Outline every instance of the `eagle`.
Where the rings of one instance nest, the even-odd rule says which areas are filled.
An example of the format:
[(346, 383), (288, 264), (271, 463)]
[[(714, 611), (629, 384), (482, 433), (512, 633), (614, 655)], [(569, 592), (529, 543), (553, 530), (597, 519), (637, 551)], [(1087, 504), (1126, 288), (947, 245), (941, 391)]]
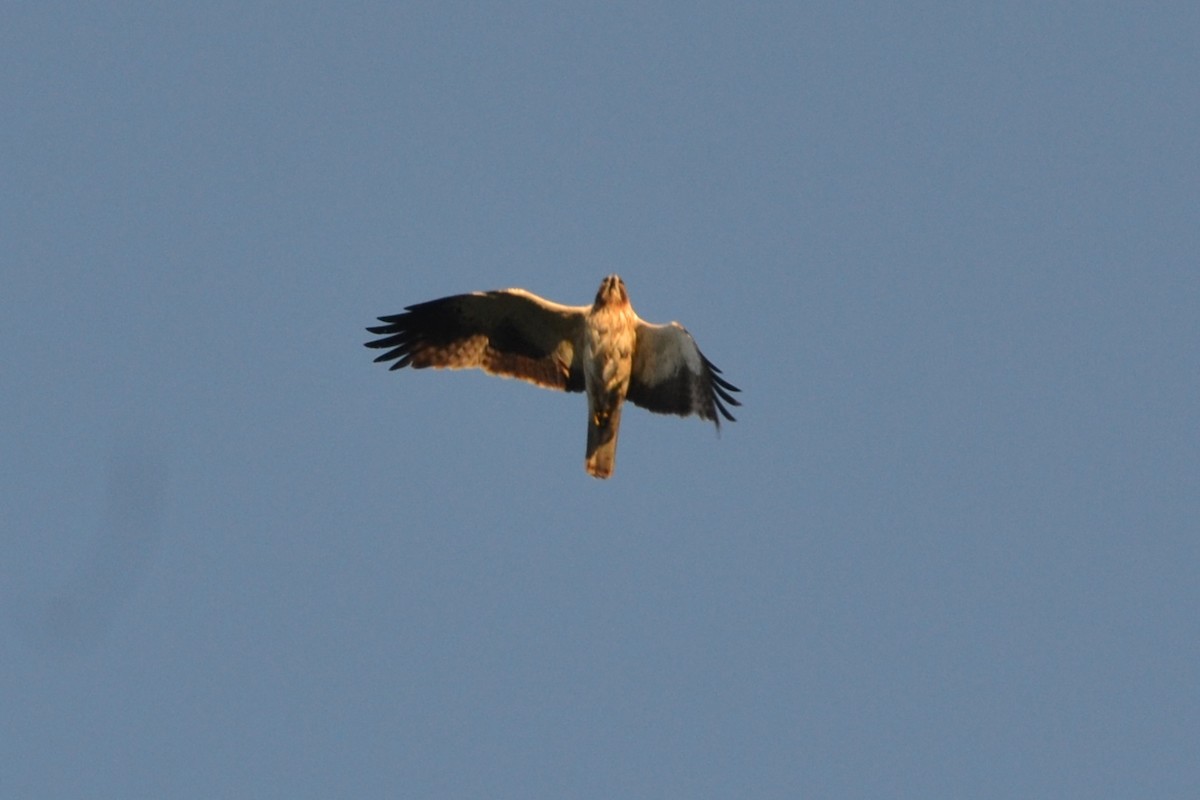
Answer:
[(641, 320), (633, 311), (624, 282), (618, 275), (605, 276), (591, 306), (563, 306), (518, 288), (454, 295), (406, 307), (402, 313), (377, 318), (383, 324), (366, 328), (381, 338), (366, 342), (364, 346), (385, 350), (374, 362), (394, 362), (390, 368), (480, 368), (490, 374), (520, 379), (548, 389), (587, 393), (588, 411), (585, 468), (590, 475), (604, 480), (612, 474), (623, 403), (627, 400), (652, 412), (684, 416), (695, 415), (715, 423), (719, 433), (721, 418), (735, 421), (726, 405), (742, 405), (731, 393), (741, 391), (721, 376), (721, 371), (702, 354), (689, 332), (677, 322), (660, 325)]

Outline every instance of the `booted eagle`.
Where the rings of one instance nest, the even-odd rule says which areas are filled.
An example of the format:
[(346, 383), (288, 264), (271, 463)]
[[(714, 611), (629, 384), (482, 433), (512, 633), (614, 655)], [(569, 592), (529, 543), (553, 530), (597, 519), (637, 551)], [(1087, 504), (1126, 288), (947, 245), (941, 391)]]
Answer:
[(387, 350), (375, 362), (395, 361), (390, 368), (480, 368), (490, 374), (518, 378), (547, 388), (588, 394), (588, 422), (585, 467), (592, 476), (606, 479), (613, 472), (622, 405), (625, 400), (654, 412), (686, 416), (694, 414), (719, 426), (721, 416), (734, 421), (725, 404), (741, 405), (731, 393), (741, 391), (719, 375), (720, 371), (701, 353), (691, 335), (677, 322), (659, 326), (643, 321), (633, 312), (623, 280), (612, 274), (603, 280), (591, 306), (567, 306), (553, 303), (519, 288), (457, 295), (409, 306), (403, 313), (377, 318), (384, 324), (366, 329), (382, 338), (365, 343), (367, 347)]

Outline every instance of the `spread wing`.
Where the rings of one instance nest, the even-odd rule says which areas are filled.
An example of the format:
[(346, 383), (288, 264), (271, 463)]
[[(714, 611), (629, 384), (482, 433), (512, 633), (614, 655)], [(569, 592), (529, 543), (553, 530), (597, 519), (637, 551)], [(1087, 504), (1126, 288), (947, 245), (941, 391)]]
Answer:
[(479, 367), (488, 373), (525, 380), (543, 387), (571, 391), (583, 391), (584, 381), (578, 344), (587, 309), (558, 305), (518, 288), (451, 296), (407, 307), (403, 313), (378, 318), (384, 324), (366, 329), (383, 337), (364, 344), (368, 347), (388, 350), (374, 360), (378, 362), (394, 361), (393, 370), (407, 366), (458, 369)]
[(741, 391), (722, 377), (719, 370), (702, 354), (691, 335), (680, 324), (654, 325), (638, 320), (637, 339), (627, 400), (653, 412), (686, 416), (695, 414), (720, 426), (720, 415), (731, 422), (735, 419), (725, 405), (740, 406), (740, 402), (730, 393)]

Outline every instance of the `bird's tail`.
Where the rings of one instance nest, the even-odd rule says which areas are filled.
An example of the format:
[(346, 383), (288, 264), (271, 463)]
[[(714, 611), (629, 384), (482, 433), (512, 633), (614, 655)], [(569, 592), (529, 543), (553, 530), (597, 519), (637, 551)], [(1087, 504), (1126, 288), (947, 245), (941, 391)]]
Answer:
[(585, 466), (589, 474), (597, 478), (604, 479), (609, 477), (614, 470), (616, 448), (622, 407), (618, 405), (610, 411), (591, 411), (588, 424)]

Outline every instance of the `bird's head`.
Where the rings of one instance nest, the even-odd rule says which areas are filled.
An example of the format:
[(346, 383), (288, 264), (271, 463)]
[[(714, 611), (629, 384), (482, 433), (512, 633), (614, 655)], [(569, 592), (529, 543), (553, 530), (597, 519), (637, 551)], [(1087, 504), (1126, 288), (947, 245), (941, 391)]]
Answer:
[(594, 303), (595, 309), (610, 305), (628, 304), (629, 301), (625, 285), (620, 277), (614, 274), (604, 278), (596, 295)]

